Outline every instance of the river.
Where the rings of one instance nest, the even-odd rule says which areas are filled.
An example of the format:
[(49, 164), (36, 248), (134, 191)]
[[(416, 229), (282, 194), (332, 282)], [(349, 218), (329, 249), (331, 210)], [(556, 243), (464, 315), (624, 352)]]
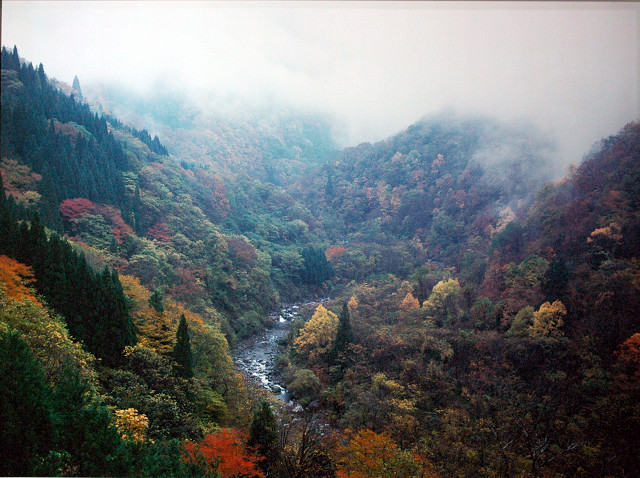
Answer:
[(236, 363), (243, 373), (264, 388), (273, 392), (277, 398), (285, 403), (290, 403), (290, 397), (276, 366), (279, 344), (287, 336), (292, 321), (300, 315), (302, 304), (291, 304), (283, 307), (279, 310), (269, 315), (270, 326), (256, 335), (240, 342), (233, 353)]

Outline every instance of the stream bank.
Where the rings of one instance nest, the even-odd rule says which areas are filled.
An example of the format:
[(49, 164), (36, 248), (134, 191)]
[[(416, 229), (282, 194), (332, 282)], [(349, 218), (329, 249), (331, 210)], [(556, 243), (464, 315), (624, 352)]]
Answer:
[(292, 400), (282, 378), (278, 373), (276, 361), (280, 342), (285, 339), (289, 332), (291, 323), (300, 315), (302, 306), (307, 304), (298, 303), (284, 306), (269, 315), (270, 326), (254, 336), (240, 342), (234, 352), (234, 360), (244, 374), (260, 386), (274, 393), (277, 398), (286, 404)]

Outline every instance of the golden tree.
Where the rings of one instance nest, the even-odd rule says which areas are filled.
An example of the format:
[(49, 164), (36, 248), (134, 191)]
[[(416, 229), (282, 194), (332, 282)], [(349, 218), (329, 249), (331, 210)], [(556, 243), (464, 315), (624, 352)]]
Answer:
[(314, 314), (311, 318), (300, 331), (299, 336), (295, 339), (294, 344), (296, 351), (302, 355), (308, 357), (311, 363), (316, 363), (323, 358), (327, 356), (331, 349), (335, 340), (337, 332), (338, 320), (337, 315), (332, 312), (327, 310), (323, 305), (319, 305), (316, 309)]

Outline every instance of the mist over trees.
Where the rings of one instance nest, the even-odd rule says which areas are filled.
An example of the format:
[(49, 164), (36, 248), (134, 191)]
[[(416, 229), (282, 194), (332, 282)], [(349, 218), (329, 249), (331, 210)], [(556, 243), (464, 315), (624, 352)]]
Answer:
[[(553, 145), (529, 124), (506, 124), (483, 116), (430, 115), (383, 141), (336, 149), (326, 120), (285, 110), (240, 112), (235, 118), (204, 116), (178, 95), (139, 98), (114, 90), (94, 95), (49, 79), (44, 70), (20, 59), (17, 49), (3, 49), (0, 209), (0, 375), (0, 411), (7, 430), (0, 439), (2, 475), (359, 477), (408, 476), (631, 476), (640, 466), (636, 451), (640, 395), (640, 245), (640, 123), (631, 123), (599, 143), (559, 179), (552, 174)], [(279, 304), (303, 304), (275, 360), (295, 406), (287, 407), (237, 373), (232, 356), (235, 345), (269, 325), (269, 315)], [(304, 305), (312, 298), (323, 298), (322, 304)]]

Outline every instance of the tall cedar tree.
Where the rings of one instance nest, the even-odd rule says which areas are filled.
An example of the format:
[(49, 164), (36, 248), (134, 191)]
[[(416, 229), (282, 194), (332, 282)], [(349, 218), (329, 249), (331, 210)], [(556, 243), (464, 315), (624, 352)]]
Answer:
[(150, 306), (159, 313), (163, 313), (165, 309), (163, 301), (163, 296), (162, 292), (157, 288), (150, 296), (148, 300)]
[(176, 364), (176, 369), (179, 376), (187, 379), (193, 377), (193, 359), (191, 349), (188, 327), (184, 313), (183, 315), (182, 313), (176, 335), (176, 343), (173, 350), (172, 356)]
[(314, 285), (319, 286), (326, 280), (332, 277), (334, 273), (332, 266), (327, 260), (325, 255), (323, 252), (312, 247), (308, 247), (303, 250), (301, 254), (304, 260), (305, 268), (302, 273), (302, 277), (305, 282)]
[(33, 476), (38, 461), (44, 457), (53, 444), (53, 428), (50, 399), (51, 391), (45, 380), (43, 371), (28, 345), (15, 332), (0, 333), (0, 421), (2, 428), (0, 435), (0, 470), (0, 476)]
[(331, 355), (332, 361), (337, 365), (344, 367), (347, 365), (346, 360), (345, 353), (350, 343), (353, 343), (353, 332), (351, 327), (349, 310), (347, 301), (343, 306), (341, 314), (339, 315), (339, 319), (335, 342), (334, 343)]
[(279, 458), (278, 437), (278, 432), (275, 417), (268, 402), (262, 402), (261, 406), (255, 413), (251, 424), (249, 438), (247, 444), (258, 452), (264, 459), (260, 461), (259, 466), (267, 475), (274, 467)]

